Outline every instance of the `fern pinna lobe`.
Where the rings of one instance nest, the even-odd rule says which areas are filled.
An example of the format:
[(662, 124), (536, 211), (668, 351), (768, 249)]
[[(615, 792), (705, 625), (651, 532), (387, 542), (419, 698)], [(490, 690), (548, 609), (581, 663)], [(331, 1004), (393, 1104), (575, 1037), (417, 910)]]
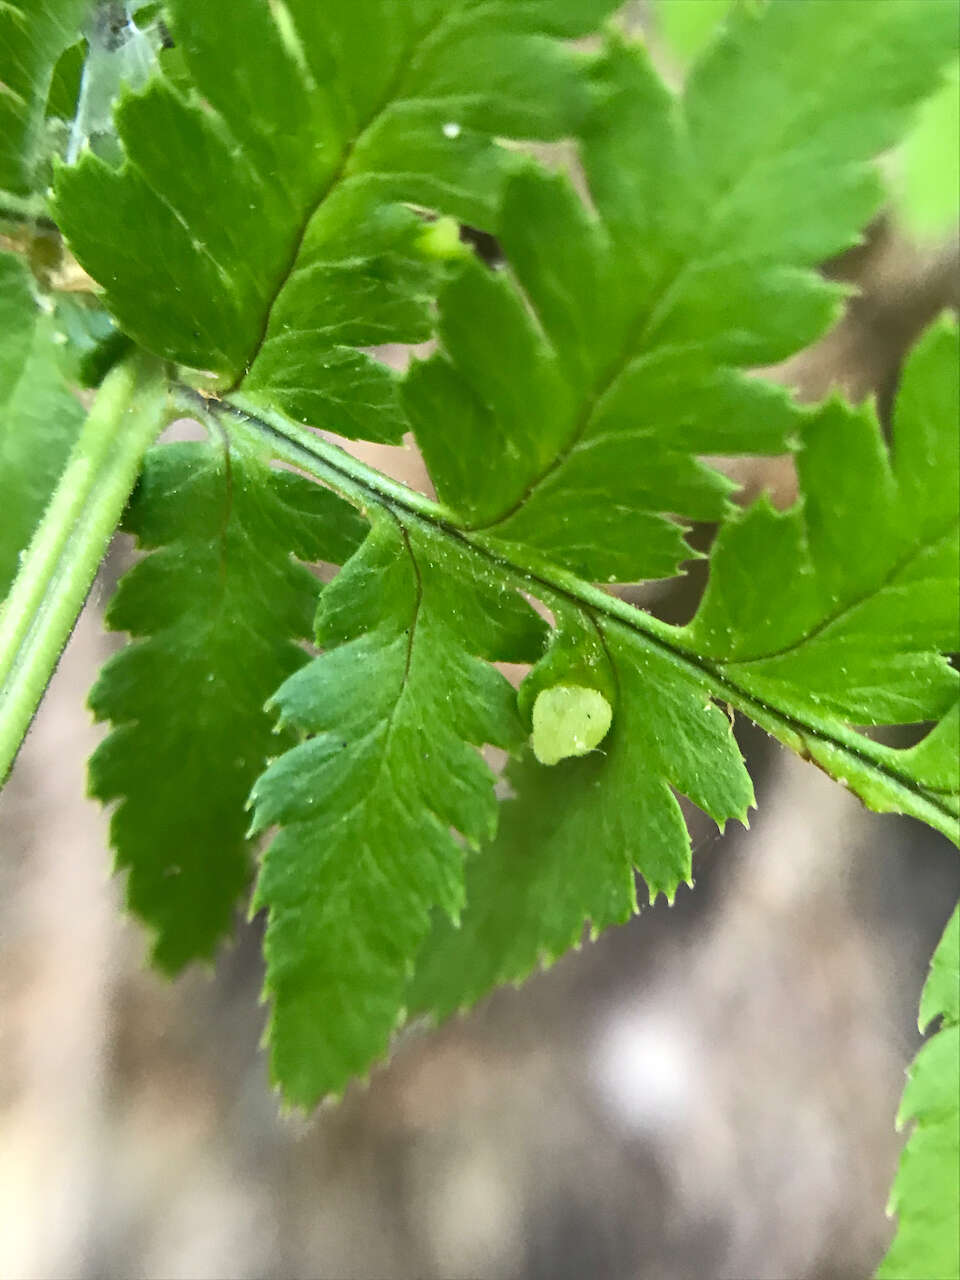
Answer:
[(44, 116), (56, 62), (63, 52), (80, 38), (80, 31), (93, 6), (93, 0), (45, 0), (42, 4), (26, 3), (22, 0), (8, 0), (0, 10), (0, 45), (3, 49), (3, 92), (0, 96), (0, 191), (27, 198), (35, 197), (43, 183), (44, 137)]
[(530, 661), (542, 647), (542, 624), (527, 604), (484, 564), (448, 542), (436, 531), (384, 512), (376, 516), (370, 536), (322, 595), (316, 636), (328, 652), (282, 686), (274, 700), (282, 724), (310, 736), (269, 768), (254, 788), (254, 828), (283, 827), (266, 853), (253, 906), (270, 910), (265, 947), (275, 1074), (292, 1100), (308, 1105), (324, 1092), (337, 1091), (385, 1051), (402, 1013), (404, 987), (434, 906), (455, 920), (463, 904), (463, 851), (452, 830), (476, 847), (490, 840), (497, 825), (493, 775), (474, 747), (487, 743), (513, 750), (524, 740), (512, 688), (489, 660)]
[(119, 800), (110, 821), (118, 868), (127, 871), (127, 903), (154, 930), (154, 962), (170, 972), (211, 954), (233, 927), (237, 903), (251, 876), (244, 805), (252, 783), (281, 743), (263, 706), (269, 696), (307, 657), (293, 640), (310, 636), (317, 581), (290, 553), (306, 561), (344, 561), (362, 541), (365, 523), (333, 493), (291, 473), (271, 471), (257, 443), (212, 442), (157, 446), (148, 454), (140, 483), (125, 519), (125, 527), (150, 554), (123, 578), (108, 611), (107, 624), (134, 637), (105, 666), (89, 698), (94, 715), (114, 727), (90, 760), (90, 789), (101, 801)]

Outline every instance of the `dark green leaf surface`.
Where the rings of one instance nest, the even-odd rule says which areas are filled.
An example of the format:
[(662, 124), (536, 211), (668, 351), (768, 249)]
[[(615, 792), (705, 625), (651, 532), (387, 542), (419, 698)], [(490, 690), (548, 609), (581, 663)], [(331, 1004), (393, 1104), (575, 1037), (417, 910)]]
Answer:
[(57, 481), (85, 414), (79, 400), (69, 391), (56, 338), (58, 330), (53, 317), (39, 306), (28, 269), (18, 257), (0, 252), (0, 490), (4, 507), (0, 521), (0, 601), (6, 595), (17, 569), (20, 552), (25, 549)]
[(0, 190), (27, 196), (36, 190), (38, 163), (42, 157), (44, 114), (55, 64), (62, 53), (77, 40), (81, 26), (92, 6), (92, 0), (6, 0), (0, 7)]
[(636, 910), (635, 869), (645, 878), (652, 902), (662, 892), (672, 901), (679, 883), (692, 883), (689, 833), (674, 792), (685, 794), (722, 826), (730, 817), (745, 822), (754, 794), (727, 717), (699, 684), (662, 653), (611, 623), (602, 626), (602, 643), (616, 677), (617, 699), (612, 730), (592, 755), (547, 768), (529, 758), (507, 771), (515, 796), (504, 804), (497, 840), (468, 861), (467, 906), (458, 928), (439, 918), (419, 959), (409, 998), (411, 1009), (442, 1017), (486, 994), (496, 983), (523, 980), (538, 963), (551, 962), (582, 938), (587, 923), (594, 934), (612, 924), (624, 922)]
[(536, 655), (543, 629), (524, 601), (438, 537), (384, 515), (377, 518), (371, 535), (321, 599), (317, 638), (329, 651), (287, 682), (274, 699), (283, 726), (309, 736), (270, 767), (254, 788), (255, 828), (282, 827), (265, 856), (254, 905), (270, 909), (266, 941), (267, 989), (273, 1000), (270, 1028), (273, 1071), (289, 1099), (310, 1105), (327, 1093), (336, 1093), (384, 1053), (403, 1011), (404, 986), (434, 907), (455, 918), (463, 903), (462, 848), (455, 831), (473, 846), (492, 837), (498, 815), (492, 776), (475, 746), (516, 747), (523, 737), (510, 684), (481, 658), (518, 660)]
[(503, 181), (517, 157), (492, 139), (500, 135), (551, 139), (571, 130), (585, 109), (587, 88), (578, 72), (583, 59), (560, 40), (589, 30), (612, 6), (612, 0), (522, 0), (518, 3), (478, 3), (474, 0), (335, 0), (294, 0), (273, 8), (257, 0), (172, 0), (166, 8), (174, 38), (194, 84), (193, 93), (162, 78), (122, 102), (116, 119), (127, 161), (117, 170), (90, 154), (57, 177), (58, 216), (80, 262), (102, 283), (120, 326), (153, 351), (203, 371), (296, 418), (353, 437), (398, 441), (403, 429), (392, 372), (358, 348), (391, 341), (415, 342), (431, 336), (429, 309), (435, 263), (419, 244), (424, 224), (410, 204), (438, 211), (480, 227), (493, 227)]
[(906, 723), (940, 719), (958, 699), (958, 680), (945, 655), (960, 648), (960, 601), (958, 597), (960, 462), (957, 422), (960, 388), (956, 323), (945, 320), (930, 330), (909, 360), (895, 407), (892, 444), (889, 452), (871, 407), (852, 411), (837, 400), (816, 413), (805, 426), (797, 462), (802, 499), (790, 513), (777, 513), (764, 499), (725, 525), (716, 542), (706, 596), (686, 635), (692, 648), (766, 703), (791, 707), (795, 713), (830, 714), (858, 724)]
[(960, 1024), (960, 906), (954, 912), (935, 954), (921, 1000), (920, 1021), (921, 1031), (938, 1018), (942, 1019), (940, 1029), (922, 1048), (911, 1066), (898, 1117), (898, 1124), (914, 1122), (891, 1193), (889, 1211), (898, 1214), (898, 1233), (878, 1272), (878, 1280), (914, 1280), (915, 1276), (954, 1280), (960, 1277)]
[(582, 125), (582, 157), (595, 214), (588, 212), (565, 179), (528, 168), (509, 179), (500, 232), (521, 296), (506, 276), (474, 267), (458, 276), (441, 297), (441, 354), (413, 371), (406, 393), (416, 432), (440, 495), (469, 526), (535, 548), (594, 582), (670, 576), (690, 553), (672, 516), (712, 520), (724, 514), (730, 484), (695, 455), (782, 452), (798, 425), (798, 413), (784, 393), (740, 372), (745, 367), (774, 363), (813, 340), (836, 315), (839, 292), (811, 268), (852, 244), (882, 198), (873, 156), (891, 145), (957, 43), (956, 8), (949, 0), (833, 0), (828, 4), (776, 4), (738, 9), (676, 100), (639, 48), (614, 44), (594, 73), (595, 113)]
[(291, 560), (291, 552), (304, 561), (345, 559), (362, 536), (363, 522), (335, 495), (288, 472), (273, 472), (248, 447), (193, 444), (162, 445), (150, 453), (125, 525), (150, 553), (123, 579), (107, 614), (110, 627), (130, 632), (135, 640), (106, 663), (89, 699), (96, 717), (115, 726), (90, 761), (90, 792), (103, 801), (120, 800), (110, 822), (118, 869), (127, 870), (127, 902), (155, 931), (154, 960), (171, 972), (194, 959), (208, 957), (232, 925), (234, 909), (250, 877), (244, 802), (254, 779), (285, 741), (276, 739), (263, 705), (279, 683), (307, 659), (292, 639), (309, 636), (318, 585), (307, 569)]

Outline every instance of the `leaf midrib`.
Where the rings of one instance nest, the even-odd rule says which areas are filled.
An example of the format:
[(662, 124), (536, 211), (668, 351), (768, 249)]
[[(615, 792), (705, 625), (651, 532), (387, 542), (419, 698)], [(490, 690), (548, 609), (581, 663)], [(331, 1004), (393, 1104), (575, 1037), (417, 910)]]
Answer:
[(324, 181), (319, 191), (308, 203), (303, 216), (294, 233), (290, 247), (276, 281), (265, 303), (261, 325), (253, 345), (240, 364), (240, 370), (223, 394), (228, 395), (239, 390), (264, 346), (274, 308), (295, 267), (310, 225), (320, 208), (342, 181), (347, 177), (351, 159), (369, 132), (398, 100), (401, 88), (418, 54), (456, 15), (448, 13), (416, 34), (398, 65), (386, 92), (365, 119), (357, 126), (342, 152), (336, 168)]
[[(489, 532), (508, 521), (526, 506), (535, 492), (562, 468), (588, 435), (590, 426), (606, 397), (614, 388), (633, 362), (651, 354), (655, 349), (651, 344), (691, 274), (705, 265), (730, 257), (736, 261), (740, 255), (730, 254), (727, 246), (711, 247), (711, 235), (715, 226), (722, 224), (727, 208), (778, 150), (768, 140), (746, 165), (736, 171), (718, 190), (704, 193), (710, 215), (694, 249), (658, 286), (654, 295), (638, 312), (628, 327), (623, 346), (613, 362), (604, 369), (592, 387), (569, 435), (552, 459), (528, 481), (520, 495), (502, 512), (494, 518), (469, 527), (470, 532)], [(689, 152), (689, 136), (684, 97), (681, 93), (674, 100), (674, 119), (678, 143)], [(778, 129), (777, 139), (787, 136), (804, 118), (805, 107)], [(855, 46), (864, 33), (855, 27), (850, 34)], [(837, 57), (832, 65), (846, 67), (845, 60)], [(725, 362), (716, 361), (717, 368), (725, 367)], [(795, 264), (800, 271), (809, 264)]]
[(868, 767), (879, 780), (915, 802), (906, 811), (932, 824), (955, 841), (956, 813), (933, 789), (896, 767), (887, 749), (839, 723), (803, 718), (766, 701), (739, 685), (727, 671), (685, 644), (678, 630), (532, 553), (527, 562), (512, 558), (518, 548), (512, 543), (509, 548), (458, 527), (448, 509), (380, 473), (326, 441), (274, 414), (272, 421), (231, 402), (206, 399), (186, 386), (176, 388), (189, 412), (230, 416), (235, 424), (268, 441), (276, 453), (360, 505), (373, 503), (420, 521), (482, 558), (529, 591), (532, 584), (565, 599), (594, 619), (597, 614), (645, 640), (686, 671), (705, 683), (714, 697), (727, 702), (804, 754), (811, 739), (843, 753), (858, 765)]
[(777, 649), (765, 653), (744, 656), (728, 655), (711, 659), (719, 665), (742, 667), (770, 662), (788, 656), (825, 633), (837, 623), (883, 592), (916, 560), (947, 538), (960, 524), (960, 516), (954, 516), (946, 525), (938, 529), (899, 558), (874, 586), (856, 595), (791, 641)]

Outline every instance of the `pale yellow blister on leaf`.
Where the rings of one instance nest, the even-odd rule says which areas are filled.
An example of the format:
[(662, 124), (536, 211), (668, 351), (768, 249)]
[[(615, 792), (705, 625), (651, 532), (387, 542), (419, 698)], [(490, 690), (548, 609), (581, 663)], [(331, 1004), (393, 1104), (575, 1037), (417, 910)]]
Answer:
[(532, 714), (532, 744), (535, 756), (541, 764), (553, 765), (566, 758), (586, 755), (597, 747), (607, 734), (612, 721), (612, 706), (598, 690), (582, 686), (558, 685), (541, 691), (535, 701)]

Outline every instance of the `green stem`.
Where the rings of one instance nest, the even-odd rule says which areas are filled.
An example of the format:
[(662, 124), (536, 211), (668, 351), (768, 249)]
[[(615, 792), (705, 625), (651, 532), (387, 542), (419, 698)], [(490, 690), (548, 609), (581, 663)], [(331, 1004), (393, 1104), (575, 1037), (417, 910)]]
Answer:
[(36, 531), (0, 613), (0, 783), (6, 776), (78, 615), (138, 475), (143, 455), (166, 421), (167, 386), (158, 363), (139, 352), (111, 370), (102, 385), (43, 518)]
[(957, 812), (950, 798), (921, 783), (904, 768), (898, 752), (833, 719), (805, 714), (801, 717), (758, 698), (721, 667), (691, 649), (683, 632), (516, 545), (503, 543), (485, 533), (469, 533), (456, 526), (455, 518), (445, 507), (374, 470), (311, 431), (235, 396), (229, 401), (207, 401), (187, 388), (176, 388), (185, 411), (196, 414), (199, 407), (233, 419), (233, 426), (268, 440), (274, 455), (294, 464), (361, 506), (374, 502), (388, 507), (404, 518), (424, 521), (497, 566), (498, 570), (513, 579), (520, 588), (559, 596), (615, 627), (621, 627), (655, 647), (679, 669), (697, 678), (714, 697), (736, 708), (796, 752), (850, 787), (870, 808), (907, 813), (935, 827), (956, 843), (958, 836)]

